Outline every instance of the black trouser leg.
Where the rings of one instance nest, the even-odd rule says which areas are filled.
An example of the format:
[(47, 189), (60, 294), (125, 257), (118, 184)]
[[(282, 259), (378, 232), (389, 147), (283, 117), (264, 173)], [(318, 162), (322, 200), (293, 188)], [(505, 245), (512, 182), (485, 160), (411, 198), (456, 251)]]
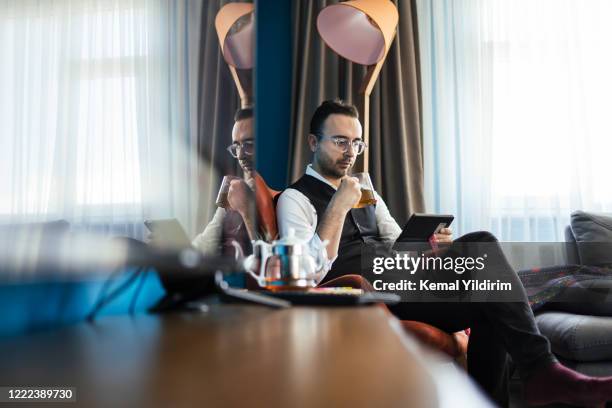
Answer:
[(468, 344), (468, 373), (500, 407), (507, 407), (509, 404), (509, 371), (507, 353), (505, 347), (499, 340), (492, 326), (488, 324), (478, 324), (471, 328), (470, 338)]
[(495, 244), (486, 247), (489, 252), (489, 261), (486, 266), (522, 291), (521, 301), (509, 302), (417, 303), (404, 302), (390, 307), (391, 311), (401, 320), (416, 320), (430, 324), (450, 333), (470, 327), (472, 331), (468, 351), (468, 371), (484, 390), (500, 405), (508, 405), (508, 378), (506, 352), (510, 353), (524, 379), (538, 365), (554, 361), (548, 340), (540, 334), (535, 322), (534, 317), (518, 276), (508, 263), (494, 236), (486, 232), (479, 232), (466, 235), (456, 240), (462, 256), (478, 256), (478, 253), (470, 253), (472, 246), (463, 244), (471, 242), (490, 242)]
[(415, 320), (430, 324), (450, 333), (462, 330), (469, 327), (471, 331), (468, 347), (468, 372), (484, 391), (500, 406), (507, 406), (508, 400), (508, 377), (506, 348), (501, 340), (500, 335), (479, 308), (474, 306), (485, 304), (457, 303), (402, 303), (388, 307), (400, 320)]
[[(509, 264), (496, 238), (490, 232), (474, 232), (461, 237), (455, 241), (461, 243), (468, 242), (487, 243), (485, 249), (488, 254), (487, 267), (504, 280), (512, 283), (514, 293), (521, 300), (513, 302), (494, 302), (474, 303), (489, 322), (494, 331), (502, 334), (501, 339), (507, 351), (512, 357), (522, 378), (528, 377), (536, 366), (546, 362), (556, 361), (550, 350), (550, 345), (547, 339), (541, 335), (538, 328), (525, 291), (519, 277)], [(479, 250), (484, 247), (465, 245), (461, 247), (469, 252), (463, 255), (476, 257), (482, 254), (476, 253), (471, 253), (471, 249)]]

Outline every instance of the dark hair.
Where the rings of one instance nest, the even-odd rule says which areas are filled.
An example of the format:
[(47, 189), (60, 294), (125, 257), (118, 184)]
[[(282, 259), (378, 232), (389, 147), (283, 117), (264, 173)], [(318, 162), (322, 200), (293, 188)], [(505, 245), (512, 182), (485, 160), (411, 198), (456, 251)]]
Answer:
[(326, 100), (315, 110), (310, 123), (310, 133), (316, 135), (318, 140), (321, 138), (324, 122), (331, 114), (340, 114), (359, 119), (358, 110), (354, 105), (346, 103), (340, 99), (335, 99), (333, 100)]
[(252, 107), (249, 107), (245, 108), (241, 108), (236, 111), (234, 117), (234, 122), (238, 122), (238, 121), (250, 118), (254, 117), (253, 116), (253, 109)]

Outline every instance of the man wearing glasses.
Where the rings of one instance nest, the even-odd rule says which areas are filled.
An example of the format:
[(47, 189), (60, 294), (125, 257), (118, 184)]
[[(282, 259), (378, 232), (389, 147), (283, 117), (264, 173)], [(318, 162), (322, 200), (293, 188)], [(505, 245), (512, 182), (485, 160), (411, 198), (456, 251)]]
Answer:
[(251, 246), (250, 241), (254, 239), (261, 239), (256, 227), (254, 207), (253, 177), (254, 163), (253, 112), (252, 108), (245, 108), (237, 111), (234, 117), (235, 123), (232, 132), (232, 143), (227, 149), (232, 156), (237, 160), (244, 173), (244, 179), (236, 179), (231, 181), (227, 200), (230, 208), (217, 208), (212, 220), (200, 234), (193, 239), (192, 244), (206, 254), (219, 254), (220, 249), (223, 254), (234, 254), (234, 249), (231, 243), (233, 239), (240, 244), (244, 251), (248, 251)]
[[(489, 260), (491, 271), (511, 278), (521, 299), (513, 302), (476, 302), (432, 303), (401, 302), (388, 308), (400, 319), (425, 322), (451, 333), (471, 327), (468, 351), (468, 372), (499, 406), (508, 406), (508, 376), (507, 353), (511, 356), (524, 382), (524, 392), (527, 402), (534, 404), (562, 402), (583, 406), (594, 406), (612, 398), (612, 377), (595, 378), (582, 375), (560, 364), (551, 353), (549, 341), (540, 334), (520, 280), (505, 258), (494, 236), (487, 232), (475, 232), (457, 239), (459, 248), (462, 242), (491, 242)], [(328, 260), (324, 282), (346, 275), (361, 273), (361, 252), (364, 246), (393, 243), (402, 231), (390, 214), (384, 201), (375, 192), (376, 204), (355, 208), (361, 196), (360, 183), (348, 174), (357, 156), (367, 148), (361, 138), (362, 130), (355, 107), (338, 101), (325, 101), (316, 110), (311, 121), (308, 143), (313, 155), (313, 160), (306, 170), (306, 174), (282, 193), (278, 201), (277, 216), (281, 237), (293, 229), (297, 237), (308, 241), (314, 254), (320, 250), (323, 241), (328, 241), (326, 248)], [(451, 242), (451, 230), (445, 230), (435, 238), (439, 241)]]
[[(356, 108), (341, 101), (324, 101), (316, 110), (311, 121), (308, 143), (313, 155), (313, 162), (307, 166), (305, 175), (281, 194), (277, 206), (277, 218), (281, 236), (286, 235), (289, 229), (294, 229), (297, 238), (309, 241), (314, 254), (324, 240), (329, 242), (326, 248), (329, 260), (324, 281), (361, 270), (360, 259), (363, 242), (389, 244), (394, 242), (402, 231), (391, 215), (385, 203), (375, 191), (376, 206), (366, 206), (362, 208), (352, 208), (361, 196), (360, 184), (357, 179), (348, 175), (356, 159), (367, 147), (362, 138), (362, 131)], [(451, 240), (451, 229), (444, 229), (435, 237), (440, 241), (447, 242)]]

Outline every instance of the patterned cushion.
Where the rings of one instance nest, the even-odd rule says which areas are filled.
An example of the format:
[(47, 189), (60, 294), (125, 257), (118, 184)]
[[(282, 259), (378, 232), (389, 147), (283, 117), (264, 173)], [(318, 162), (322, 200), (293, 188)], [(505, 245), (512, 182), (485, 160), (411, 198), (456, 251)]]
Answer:
[(577, 282), (563, 292), (563, 302), (552, 302), (546, 306), (551, 309), (585, 315), (605, 316), (612, 317), (612, 279), (592, 279)]

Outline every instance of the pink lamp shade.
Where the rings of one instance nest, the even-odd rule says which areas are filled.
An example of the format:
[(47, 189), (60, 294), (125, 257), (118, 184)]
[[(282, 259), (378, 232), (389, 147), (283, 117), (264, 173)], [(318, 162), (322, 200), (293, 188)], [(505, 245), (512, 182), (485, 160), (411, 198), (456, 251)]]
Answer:
[(253, 13), (254, 7), (252, 3), (229, 3), (220, 9), (215, 20), (215, 24), (223, 57), (228, 64), (239, 69), (250, 69), (254, 67), (253, 43), (254, 39), (253, 30), (254, 26), (253, 21)]
[(365, 65), (374, 65), (383, 59), (394, 37), (399, 17), (395, 6), (389, 0), (354, 0), (327, 6), (319, 14), (317, 20), (317, 26), (319, 33), (326, 44), (341, 56), (353, 62)]

